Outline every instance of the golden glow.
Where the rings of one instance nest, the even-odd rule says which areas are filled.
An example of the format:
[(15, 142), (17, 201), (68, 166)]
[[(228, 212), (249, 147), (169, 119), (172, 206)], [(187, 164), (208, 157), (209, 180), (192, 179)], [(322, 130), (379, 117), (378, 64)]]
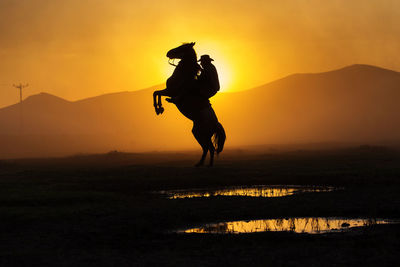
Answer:
[[(220, 56), (216, 55), (217, 56), (213, 56), (218, 60), (213, 64), (216, 66), (218, 73), (220, 84), (220, 91), (223, 92), (230, 91), (235, 82), (234, 78), (235, 78), (232, 73), (232, 68), (230, 64), (225, 62)], [(211, 50), (212, 54), (213, 50)]]
[(376, 224), (383, 224), (394, 223), (390, 221), (370, 219), (355, 219), (333, 218), (324, 218), (313, 217), (309, 218), (300, 218), (278, 219), (253, 220), (247, 221), (236, 221), (213, 224), (207, 225), (203, 227), (190, 229), (181, 232), (188, 233), (232, 233), (236, 234), (241, 233), (250, 233), (272, 231), (288, 231), (298, 233), (318, 234), (327, 232), (348, 230), (349, 228), (356, 227), (368, 226)]
[(231, 196), (254, 197), (280, 197), (289, 196), (297, 193), (316, 192), (329, 192), (335, 189), (332, 187), (304, 187), (300, 186), (292, 187), (268, 186), (254, 186), (250, 187), (229, 187), (221, 189), (210, 190), (206, 191), (202, 190), (181, 190), (163, 191), (159, 193), (169, 195), (169, 199), (196, 198), (201, 197), (224, 196)]
[(215, 42), (204, 40), (206, 41), (200, 41), (195, 47), (198, 57), (204, 54), (209, 54), (214, 60), (212, 63), (216, 66), (218, 73), (221, 88), (220, 90), (221, 92), (225, 91), (229, 91), (234, 86), (235, 82), (235, 75), (233, 74), (233, 70), (235, 66), (229, 59), (231, 55), (229, 54), (229, 50), (224, 50), (224, 42)]

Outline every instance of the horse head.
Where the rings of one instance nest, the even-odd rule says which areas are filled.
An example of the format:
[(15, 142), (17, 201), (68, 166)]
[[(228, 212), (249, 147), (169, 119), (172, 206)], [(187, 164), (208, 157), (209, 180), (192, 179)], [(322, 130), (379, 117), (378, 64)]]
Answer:
[(195, 42), (190, 42), (192, 43), (185, 43), (180, 46), (179, 46), (168, 51), (166, 56), (170, 59), (175, 59), (197, 61), (197, 56), (195, 51), (193, 47), (195, 44)]

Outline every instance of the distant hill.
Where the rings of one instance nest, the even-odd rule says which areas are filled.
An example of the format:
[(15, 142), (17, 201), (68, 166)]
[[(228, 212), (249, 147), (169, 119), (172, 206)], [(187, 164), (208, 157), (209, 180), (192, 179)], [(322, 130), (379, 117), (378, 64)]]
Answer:
[[(222, 120), (228, 120), (230, 128), (230, 136), (240, 143), (252, 141), (267, 143), (337, 142), (391, 142), (400, 140), (400, 126), (398, 122), (400, 91), (400, 73), (368, 65), (354, 65), (328, 72), (312, 74), (295, 74), (250, 90), (224, 95), (214, 101)], [(232, 103), (230, 106), (221, 105), (222, 101)], [(247, 137), (243, 134), (247, 131)], [(235, 123), (231, 123), (235, 118)]]
[[(311, 74), (295, 74), (250, 90), (232, 93), (220, 93), (211, 100), (221, 122), (227, 131), (227, 146), (286, 143), (333, 142), (348, 142), (367, 143), (396, 142), (400, 140), (400, 127), (398, 122), (400, 91), (400, 73), (368, 65), (354, 65), (328, 72)], [(162, 116), (156, 116), (152, 104), (152, 91), (163, 88), (159, 86), (137, 91), (108, 94), (72, 102), (44, 93), (29, 97), (19, 104), (0, 109), (0, 158), (28, 156), (50, 156), (80, 153), (107, 152), (111, 150), (136, 151), (163, 150), (194, 148), (198, 146), (191, 134), (192, 123), (181, 115), (174, 105), (165, 102), (166, 111)], [(20, 111), (22, 107), (23, 127), (21, 132), (20, 123)]]

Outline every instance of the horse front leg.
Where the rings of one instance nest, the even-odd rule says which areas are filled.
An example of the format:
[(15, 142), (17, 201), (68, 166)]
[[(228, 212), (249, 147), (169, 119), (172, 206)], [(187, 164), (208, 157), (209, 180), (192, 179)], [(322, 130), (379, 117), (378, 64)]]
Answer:
[(157, 98), (159, 91), (154, 91), (153, 94), (153, 105), (155, 109), (156, 114), (159, 115), (158, 107)]
[(163, 109), (161, 99), (162, 93), (166, 90), (161, 90), (157, 91), (154, 91), (153, 96), (153, 105), (155, 109), (156, 114), (158, 115), (163, 113), (164, 111), (164, 107)]
[(161, 94), (159, 94), (158, 97), (158, 104), (159, 112), (162, 114), (164, 112), (164, 108), (162, 106)]

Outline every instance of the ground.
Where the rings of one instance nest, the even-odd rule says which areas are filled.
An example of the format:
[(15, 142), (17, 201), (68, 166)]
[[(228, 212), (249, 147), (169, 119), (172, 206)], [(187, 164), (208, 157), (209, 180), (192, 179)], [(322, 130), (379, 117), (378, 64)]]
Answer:
[[(84, 155), (62, 158), (7, 160), (0, 160), (0, 249), (0, 266), (132, 266), (143, 265), (188, 266), (240, 265), (295, 266), (396, 266), (400, 249), (400, 225), (378, 225), (345, 233), (314, 235), (279, 232), (233, 235), (176, 234), (172, 231), (211, 222), (271, 218), (322, 216), (387, 218), (400, 218), (400, 150), (382, 147), (362, 146), (358, 147), (324, 150), (270, 150), (262, 152), (226, 151), (217, 159), (215, 168), (192, 168), (199, 155), (192, 153), (163, 153), (131, 154), (114, 152), (102, 155)], [(171, 200), (153, 192), (158, 190), (192, 188), (206, 188), (233, 185), (253, 185), (257, 184), (286, 185), (328, 185), (342, 188), (334, 192), (302, 194), (278, 198), (215, 197), (200, 199), (181, 199)]]

